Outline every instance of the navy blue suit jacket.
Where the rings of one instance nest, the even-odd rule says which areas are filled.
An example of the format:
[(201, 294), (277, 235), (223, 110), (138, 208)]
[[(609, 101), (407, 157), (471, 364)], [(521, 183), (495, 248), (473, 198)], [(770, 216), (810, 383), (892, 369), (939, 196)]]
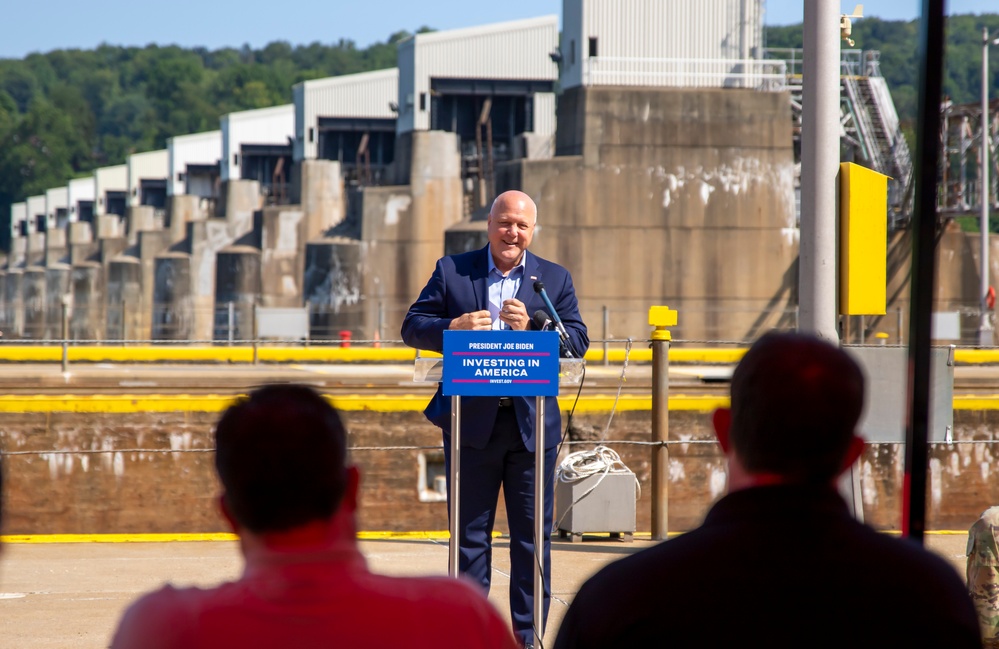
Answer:
[[(420, 349), (442, 352), (443, 346), (443, 333), (454, 319), (466, 313), (488, 309), (487, 281), (489, 245), (482, 249), (442, 258), (437, 263), (434, 273), (416, 301), (410, 308), (402, 326), (402, 338), (407, 345)], [(580, 358), (587, 350), (589, 342), (586, 326), (581, 320), (570, 274), (565, 268), (527, 252), (525, 262), (524, 276), (516, 298), (525, 304), (529, 318), (539, 309), (548, 310), (533, 287), (535, 280), (544, 282), (546, 290), (571, 339), (573, 350)], [(493, 428), (498, 408), (498, 397), (462, 397), (461, 445), (484, 449)], [(529, 451), (535, 451), (535, 397), (514, 397), (514, 405), (525, 445)], [(547, 397), (545, 404), (545, 448), (551, 448), (559, 442), (561, 434), (561, 418), (556, 397)], [(446, 433), (450, 433), (450, 397), (445, 397), (439, 389), (425, 410), (425, 416)]]

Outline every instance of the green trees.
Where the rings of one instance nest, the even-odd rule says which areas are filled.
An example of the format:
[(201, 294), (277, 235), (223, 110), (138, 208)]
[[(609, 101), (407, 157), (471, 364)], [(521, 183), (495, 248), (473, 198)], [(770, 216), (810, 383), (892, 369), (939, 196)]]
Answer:
[[(853, 21), (852, 37), (858, 49), (880, 51), (880, 69), (889, 86), (902, 124), (910, 126), (915, 119), (918, 93), (918, 21), (884, 21), (877, 18), (866, 18)], [(944, 89), (944, 93), (958, 104), (977, 102), (981, 95), (981, 46), (983, 25), (994, 31), (999, 29), (999, 14), (949, 16), (947, 20)], [(772, 48), (802, 47), (802, 25), (765, 28), (765, 45)], [(990, 97), (999, 97), (999, 52), (993, 52), (989, 62)]]
[(9, 205), (66, 182), (98, 167), (123, 163), (130, 153), (164, 148), (168, 137), (217, 129), (221, 114), (291, 102), (291, 86), (303, 80), (391, 67), (396, 64), (396, 44), (410, 33), (398, 31), (383, 42), (359, 50), (352, 41), (294, 46), (280, 40), (261, 48), (185, 49), (176, 46), (118, 47), (104, 44), (93, 50), (58, 50), (43, 54), (32, 54), (21, 60), (0, 59), (0, 248), (5, 248), (9, 230)]

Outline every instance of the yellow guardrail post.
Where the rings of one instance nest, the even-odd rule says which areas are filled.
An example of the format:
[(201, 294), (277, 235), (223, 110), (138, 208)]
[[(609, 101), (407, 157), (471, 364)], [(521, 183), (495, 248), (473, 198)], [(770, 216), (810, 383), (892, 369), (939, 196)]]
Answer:
[(667, 327), (677, 325), (677, 311), (670, 309), (666, 306), (654, 306), (649, 308), (649, 325), (654, 327), (651, 336), (652, 360), (652, 440), (654, 444), (652, 448), (651, 476), (652, 490), (651, 532), (653, 540), (666, 540), (668, 532), (668, 486), (669, 472), (668, 425), (668, 384), (669, 350), (671, 334)]

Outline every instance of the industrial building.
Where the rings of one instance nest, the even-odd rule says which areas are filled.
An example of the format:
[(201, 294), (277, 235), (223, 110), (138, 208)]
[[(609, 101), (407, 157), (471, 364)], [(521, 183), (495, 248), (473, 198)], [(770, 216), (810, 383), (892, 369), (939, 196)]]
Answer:
[(36, 232), (45, 232), (48, 223), (46, 209), (47, 211), (46, 195), (42, 194), (41, 195), (29, 196), (26, 200), (29, 224), (29, 231)]
[(168, 149), (130, 154), (126, 161), (128, 180), (128, 206), (132, 207), (145, 205), (160, 210), (165, 209), (166, 205), (168, 168)]
[(734, 88), (755, 87), (763, 66), (759, 60), (763, 44), (762, 0), (707, 0), (703, 2), (661, 2), (657, 0), (571, 0), (563, 3), (563, 29), (559, 53), (561, 64), (560, 84), (563, 90), (579, 86), (622, 86)]
[(116, 215), (124, 218), (128, 199), (128, 168), (126, 164), (97, 168), (94, 173), (95, 192), (96, 200), (94, 208), (95, 217), (106, 215)]
[(11, 204), (11, 238), (26, 236), (27, 230), (27, 204), (23, 202)]
[(295, 131), (295, 108), (293, 104), (232, 113), (221, 116), (222, 150), (220, 172), (221, 182), (235, 180), (255, 180), (260, 184), (261, 190), (275, 201), (282, 202), (287, 194), (292, 160), (292, 141)]
[(363, 184), (382, 184), (388, 167), (394, 160), (396, 123), (398, 107), (398, 68), (305, 81), (293, 86), (295, 114), (295, 136), (293, 150), (293, 162), (297, 164), (304, 160), (333, 160), (339, 162), (346, 180)]
[(94, 219), (95, 185), (95, 177), (91, 176), (70, 180), (67, 186), (67, 200), (69, 212), (68, 216), (69, 222), (82, 222), (93, 223)]
[(46, 190), (45, 198), (46, 202), (45, 212), (46, 220), (46, 231), (50, 231), (54, 229), (66, 229), (68, 221), (68, 191), (66, 186)]
[(172, 137), (167, 140), (168, 162), (168, 172), (167, 197), (187, 194), (213, 200), (219, 197), (220, 161), (222, 157), (222, 131), (216, 130), (202, 133)]
[(399, 43), (399, 114), (396, 126), (404, 151), (413, 132), (437, 131), (456, 134), (461, 149), (461, 175), (466, 187), (478, 195), (477, 208), (485, 204), (496, 164), (521, 157), (551, 157), (551, 140), (555, 131), (555, 85), (558, 79), (558, 66), (552, 55), (558, 48), (558, 16), (552, 16), (449, 31), (418, 34)]

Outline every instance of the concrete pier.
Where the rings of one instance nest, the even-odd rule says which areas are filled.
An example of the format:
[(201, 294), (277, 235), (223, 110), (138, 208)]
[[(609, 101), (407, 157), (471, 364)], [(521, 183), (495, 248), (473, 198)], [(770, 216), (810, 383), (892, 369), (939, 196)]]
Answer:
[(23, 303), (23, 270), (19, 268), (11, 268), (7, 270), (4, 286), (5, 297), (4, 302), (6, 313), (4, 335), (9, 339), (16, 339), (23, 335), (24, 312)]
[(154, 258), (154, 281), (152, 311), (152, 340), (190, 340), (193, 322), (191, 291), (191, 260), (189, 255), (182, 253), (166, 253)]
[(259, 250), (248, 246), (234, 246), (220, 251), (216, 255), (215, 322), (213, 336), (214, 340), (251, 340), (254, 335), (254, 307), (258, 303), (261, 290), (261, 254)]
[(303, 160), (293, 174), (291, 201), (300, 205), (305, 217), (305, 237), (309, 240), (322, 236), (326, 231), (340, 223), (345, 215), (344, 185), (339, 162), (327, 160)]
[(70, 323), (70, 337), (75, 340), (103, 340), (106, 321), (103, 266), (98, 262), (90, 261), (76, 264), (71, 268), (70, 279), (70, 288), (72, 295), (72, 313)]
[(106, 320), (106, 335), (109, 340), (120, 340), (141, 339), (138, 335), (141, 320), (140, 307), (142, 302), (141, 289), (141, 266), (137, 258), (121, 256), (110, 260), (107, 265)]
[(64, 303), (66, 309), (65, 313), (68, 317), (68, 310), (72, 303), (72, 297), (70, 289), (70, 266), (66, 264), (56, 264), (46, 267), (45, 320), (45, 328), (44, 339), (58, 340), (64, 337), (63, 325)]
[(315, 241), (306, 244), (304, 294), (311, 309), (310, 339), (336, 339), (341, 331), (350, 331), (353, 337), (364, 336), (364, 311), (362, 301), (362, 286), (364, 281), (363, 246), (360, 242), (344, 239)]
[(44, 339), (46, 331), (46, 269), (41, 266), (30, 266), (24, 270), (22, 290), (23, 300), (24, 320), (22, 336), (26, 338), (35, 339)]
[(303, 279), (304, 275), (305, 213), (293, 206), (265, 207), (259, 214), (261, 221), (256, 229), (260, 234), (261, 266), (261, 305), (268, 307), (300, 307), (303, 302)]

